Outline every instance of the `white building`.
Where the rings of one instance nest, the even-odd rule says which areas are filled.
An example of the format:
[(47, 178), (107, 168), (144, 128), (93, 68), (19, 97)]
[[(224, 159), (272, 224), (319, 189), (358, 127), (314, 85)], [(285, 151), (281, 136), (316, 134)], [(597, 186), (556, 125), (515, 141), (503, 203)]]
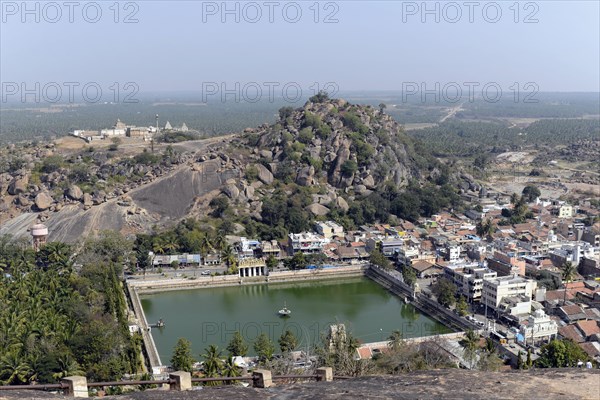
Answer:
[(482, 304), (496, 311), (500, 311), (500, 305), (505, 298), (519, 298), (519, 296), (524, 296), (531, 300), (537, 286), (536, 281), (527, 279), (516, 275), (512, 276), (507, 276), (484, 279), (482, 295)]
[(307, 232), (302, 233), (297, 233), (299, 234), (290, 233), (288, 237), (289, 245), (292, 253), (301, 252), (307, 254), (318, 253), (322, 251), (326, 245), (330, 243), (330, 239), (324, 237), (313, 233)]
[(595, 252), (594, 246), (587, 242), (579, 241), (574, 243), (564, 244), (559, 248), (550, 251), (549, 256), (555, 265), (561, 265), (566, 262), (570, 262), (577, 266), (583, 258), (594, 258)]
[(445, 258), (447, 261), (454, 262), (459, 261), (461, 258), (461, 253), (462, 249), (460, 245), (452, 245), (448, 244), (444, 249), (445, 253)]
[(445, 266), (444, 271), (445, 277), (453, 282), (457, 287), (458, 293), (463, 295), (471, 302), (480, 300), (482, 296), (484, 281), (486, 279), (492, 279), (497, 277), (497, 273), (477, 263), (462, 263), (458, 264), (450, 265)]
[(533, 344), (543, 340), (549, 340), (554, 336), (555, 338), (558, 332), (558, 324), (548, 316), (542, 309), (538, 309), (534, 313), (530, 314), (526, 324), (521, 325), (520, 330), (521, 335), (525, 338), (525, 343)]
[(323, 222), (317, 222), (315, 225), (315, 231), (320, 235), (326, 238), (339, 237), (344, 237), (344, 230), (342, 226), (333, 221), (325, 221)]
[(102, 129), (100, 132), (101, 136), (105, 137), (114, 136), (125, 136), (126, 134), (127, 128), (125, 124), (118, 119), (114, 126), (110, 129)]
[(245, 237), (240, 237), (240, 241), (238, 246), (238, 254), (240, 259), (247, 258), (251, 258), (255, 257), (255, 252), (259, 252), (261, 247), (261, 241), (254, 239), (248, 239)]
[(565, 204), (558, 208), (558, 217), (561, 218), (571, 218), (573, 215), (573, 210), (572, 206)]

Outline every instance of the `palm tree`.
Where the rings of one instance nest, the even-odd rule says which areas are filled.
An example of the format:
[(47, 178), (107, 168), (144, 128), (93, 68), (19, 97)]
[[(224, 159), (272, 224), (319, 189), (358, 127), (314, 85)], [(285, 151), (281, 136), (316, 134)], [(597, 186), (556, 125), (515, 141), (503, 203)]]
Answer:
[(160, 254), (164, 254), (165, 252), (164, 242), (162, 238), (160, 237), (156, 237), (152, 244), (152, 248), (154, 252), (155, 253)]
[(54, 373), (53, 377), (58, 380), (68, 376), (81, 375), (85, 375), (85, 373), (80, 367), (76, 360), (73, 359), (67, 354), (57, 359), (58, 372)]
[(388, 338), (389, 342), (388, 343), (388, 347), (395, 351), (399, 349), (401, 346), (403, 342), (402, 332), (399, 330), (394, 330)]
[[(233, 360), (233, 357), (229, 357), (223, 367), (222, 374), (226, 377), (237, 377), (241, 376), (240, 367), (236, 366)], [(227, 381), (227, 384), (234, 384), (237, 382), (235, 381)]]
[(220, 232), (214, 239), (213, 244), (214, 242), (214, 248), (218, 250), (222, 250), (227, 244), (226, 238)]
[(203, 256), (206, 256), (212, 249), (213, 251), (213, 245), (210, 240), (210, 239), (206, 233), (201, 237), (200, 244), (200, 251)]
[(479, 343), (479, 335), (471, 330), (467, 330), (465, 335), (460, 344), (464, 349), (464, 353), (465, 359), (470, 362), (470, 367), (472, 370), (476, 356), (476, 351), (478, 347)]
[(226, 267), (230, 267), (235, 264), (236, 264), (236, 259), (234, 251), (231, 245), (228, 244), (222, 249), (221, 254), (221, 258), (224, 263), (228, 266)]
[(576, 269), (574, 265), (570, 262), (565, 262), (562, 266), (561, 268), (562, 272), (562, 277), (564, 284), (565, 282), (563, 305), (566, 303), (566, 298), (567, 288), (566, 283), (573, 280), (575, 276), (576, 272)]
[(0, 360), (0, 381), (7, 385), (22, 384), (27, 382), (29, 374), (31, 370), (26, 360), (22, 358), (18, 350), (13, 350), (4, 355)]
[(207, 377), (217, 377), (223, 368), (222, 353), (216, 345), (211, 345), (205, 349), (205, 353), (200, 356), (204, 358), (204, 371)]

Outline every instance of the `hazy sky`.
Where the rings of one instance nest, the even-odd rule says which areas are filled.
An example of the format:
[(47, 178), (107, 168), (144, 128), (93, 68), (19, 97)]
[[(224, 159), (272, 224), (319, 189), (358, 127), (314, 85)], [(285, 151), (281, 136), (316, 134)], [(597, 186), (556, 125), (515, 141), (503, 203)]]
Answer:
[[(408, 82), (426, 83), (433, 88), (434, 83), (497, 82), (505, 91), (514, 83), (535, 82), (541, 91), (599, 91), (600, 83), (600, 1), (578, 1), (492, 2), (427, 2), (432, 14), (424, 14), (423, 2), (365, 1), (320, 2), (316, 8), (313, 1), (227, 2), (233, 13), (223, 14), (223, 2), (181, 1), (148, 1), (120, 2), (118, 16), (113, 1), (73, 2), (73, 7), (60, 0), (50, 6), (45, 2), (27, 2), (30, 14), (23, 11), (22, 2), (1, 0), (0, 70), (2, 83), (97, 82), (105, 89), (112, 83), (136, 82), (141, 93), (159, 91), (200, 91), (207, 82), (227, 83), (231, 88), (233, 83), (296, 82), (303, 88), (332, 81), (342, 90), (400, 90)], [(129, 14), (139, 22), (123, 23)], [(320, 12), (315, 23), (317, 7)], [(103, 14), (97, 18), (97, 9)]]

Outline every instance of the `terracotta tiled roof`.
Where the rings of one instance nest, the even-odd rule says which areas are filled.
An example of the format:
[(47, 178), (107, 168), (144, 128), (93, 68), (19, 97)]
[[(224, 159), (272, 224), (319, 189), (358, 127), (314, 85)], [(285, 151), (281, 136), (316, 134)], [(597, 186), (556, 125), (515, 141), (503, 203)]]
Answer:
[(421, 260), (422, 261), (418, 261), (412, 264), (412, 268), (420, 272), (422, 272), (426, 270), (435, 266), (436, 265), (429, 262)]
[(371, 349), (367, 346), (364, 346), (357, 349), (358, 354), (361, 359), (369, 359), (372, 357), (372, 353)]
[(583, 310), (580, 306), (576, 305), (566, 305), (561, 307), (561, 309), (565, 314), (569, 316), (573, 316), (579, 314), (584, 314)]
[(565, 287), (568, 289), (584, 288), (585, 286), (584, 282), (583, 281), (579, 281), (577, 282), (570, 282), (565, 284)]
[[(556, 300), (562, 301), (564, 298), (564, 289), (558, 289), (560, 290), (547, 291), (545, 297), (546, 295), (546, 301), (558, 301)], [(572, 300), (574, 296), (570, 293), (567, 290), (566, 300)]]
[(562, 337), (570, 339), (577, 343), (583, 343), (585, 340), (581, 335), (574, 325), (566, 325), (568, 326), (563, 326), (558, 329), (558, 332)]
[(600, 356), (600, 344), (597, 343), (599, 342), (587, 342), (585, 343), (580, 343), (579, 345), (590, 357), (594, 358)]
[(591, 320), (583, 320), (581, 321), (577, 321), (575, 325), (577, 326), (577, 327), (583, 334), (586, 338), (595, 334), (600, 334), (600, 326), (599, 326), (597, 321)]

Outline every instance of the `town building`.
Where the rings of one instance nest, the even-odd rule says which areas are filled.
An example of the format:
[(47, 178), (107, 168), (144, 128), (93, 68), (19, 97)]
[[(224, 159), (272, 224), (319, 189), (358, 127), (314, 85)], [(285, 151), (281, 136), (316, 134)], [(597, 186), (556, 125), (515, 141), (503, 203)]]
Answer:
[(335, 237), (342, 238), (344, 237), (344, 230), (342, 226), (333, 221), (322, 221), (315, 223), (315, 231), (320, 235), (326, 238), (330, 239)]
[(102, 129), (100, 132), (101, 136), (106, 137), (121, 136), (125, 136), (126, 134), (127, 129), (126, 124), (120, 121), (120, 119), (117, 119), (117, 121), (113, 127), (109, 129)]
[(261, 251), (261, 242), (256, 239), (248, 239), (245, 237), (240, 237), (240, 239), (236, 246), (236, 249), (238, 253), (238, 258), (242, 259), (247, 258), (253, 258), (259, 256)]
[(290, 233), (288, 237), (288, 244), (290, 252), (293, 256), (296, 252), (301, 252), (305, 254), (311, 254), (318, 253), (322, 252), (325, 246), (330, 243), (330, 239), (324, 237), (310, 232), (305, 232), (303, 233), (297, 233), (299, 234)]
[(261, 244), (261, 253), (262, 257), (267, 257), (272, 256), (278, 259), (281, 258), (281, 248), (279, 244), (276, 240), (272, 240), (268, 241), (262, 241)]
[(405, 244), (404, 239), (398, 238), (386, 238), (382, 239), (376, 238), (369, 238), (367, 241), (367, 248), (370, 252), (375, 250), (379, 246), (381, 246), (381, 250), (384, 255), (389, 258), (394, 258), (404, 248)]
[(542, 309), (539, 309), (530, 314), (526, 322), (520, 326), (520, 332), (524, 340), (524, 344), (536, 344), (542, 341), (549, 341), (558, 335), (558, 324), (548, 316)]
[(509, 276), (516, 275), (525, 276), (526, 261), (517, 256), (516, 252), (510, 252), (494, 251), (493, 256), (487, 259), (488, 268), (497, 272), (499, 276)]
[(481, 301), (483, 287), (485, 279), (492, 279), (497, 277), (497, 273), (485, 267), (478, 263), (457, 263), (444, 266), (444, 273), (445, 277), (456, 285), (458, 293), (466, 297), (469, 302)]
[(247, 258), (239, 260), (238, 267), (238, 271), (240, 278), (247, 277), (253, 277), (264, 276), (268, 275), (268, 269), (264, 260), (265, 259), (251, 258)]
[(152, 265), (156, 267), (171, 266), (175, 263), (180, 266), (196, 266), (201, 265), (201, 261), (202, 259), (200, 254), (179, 254), (175, 255), (152, 255)]
[(593, 259), (595, 252), (594, 246), (587, 242), (578, 241), (566, 244), (562, 244), (560, 248), (554, 249), (549, 251), (549, 256), (555, 266), (562, 266), (565, 262), (570, 262), (576, 266), (581, 262), (583, 258)]
[[(497, 312), (506, 311), (506, 307), (501, 311), (500, 306), (505, 299), (510, 303), (520, 305), (523, 299), (517, 296), (522, 296), (530, 302), (537, 286), (537, 282), (515, 275), (513, 276), (507, 276), (484, 279), (483, 284), (483, 290), (481, 296), (482, 303), (493, 310)], [(519, 313), (523, 306), (516, 310), (509, 312), (514, 315)]]
[(417, 278), (422, 279), (435, 278), (439, 276), (444, 274), (444, 269), (434, 263), (429, 262), (424, 260), (414, 262), (409, 266), (415, 271)]

